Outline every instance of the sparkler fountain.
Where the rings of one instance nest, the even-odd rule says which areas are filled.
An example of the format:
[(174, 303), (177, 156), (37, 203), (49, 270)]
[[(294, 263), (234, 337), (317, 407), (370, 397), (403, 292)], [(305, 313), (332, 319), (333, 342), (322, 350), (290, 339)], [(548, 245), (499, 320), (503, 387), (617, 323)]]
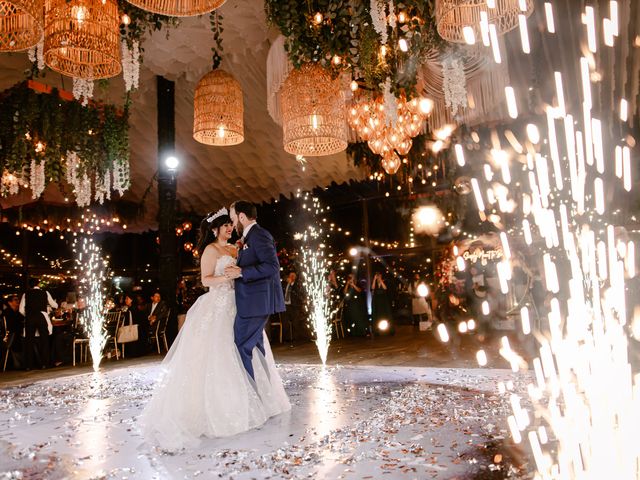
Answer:
[[(302, 272), (302, 283), (307, 295), (306, 307), (309, 314), (309, 325), (315, 336), (315, 343), (323, 364), (325, 366), (331, 337), (331, 317), (334, 313), (331, 308), (331, 299), (328, 294), (327, 281), (326, 277), (329, 265), (324, 252), (325, 245), (322, 241), (323, 232), (320, 227), (310, 224), (302, 235), (302, 260), (301, 264)], [(311, 213), (313, 218), (323, 210), (317, 198), (313, 198), (310, 205), (304, 204), (303, 208)], [(309, 197), (306, 193), (304, 199), (308, 201)]]
[(106, 278), (107, 263), (102, 257), (100, 248), (91, 237), (85, 237), (74, 242), (74, 249), (77, 255), (76, 260), (80, 273), (79, 277), (81, 293), (85, 299), (86, 303), (85, 314), (80, 316), (79, 320), (89, 340), (89, 347), (93, 363), (93, 368), (97, 373), (102, 358), (102, 354), (107, 338), (103, 323), (104, 315), (104, 302), (103, 285)]
[[(636, 144), (630, 134), (620, 135), (629, 112), (626, 99), (620, 99), (620, 125), (605, 123), (611, 112), (602, 104), (593, 84), (612, 71), (605, 65), (597, 65), (596, 51), (613, 47), (619, 35), (618, 2), (612, 1), (597, 10), (587, 5), (581, 15), (585, 37), (568, 72), (555, 71), (552, 80), (553, 94), (538, 125), (534, 118), (526, 127), (526, 135), (517, 138), (511, 130), (505, 136), (523, 163), (522, 172), (510, 171), (507, 152), (494, 146), (484, 169), (496, 169), (499, 174), (471, 179), (480, 218), (499, 224), (513, 212), (513, 201), (522, 208), (518, 227), (502, 231), (500, 237), (505, 255), (497, 270), (502, 292), (508, 293), (512, 267), (509, 237), (523, 240), (532, 253), (540, 259), (550, 310), (537, 329), (532, 327), (528, 306), (521, 309), (521, 324), (524, 335), (534, 334), (540, 348), (532, 363), (536, 381), (527, 386), (532, 413), (508, 384), (500, 387), (509, 398), (513, 411), (507, 422), (515, 444), (527, 440), (537, 467), (536, 479), (640, 479), (640, 447), (635, 431), (640, 422), (640, 375), (629, 363), (630, 336), (640, 331), (640, 308), (625, 304), (625, 280), (635, 277), (635, 245), (612, 224), (611, 200), (627, 199), (632, 187), (630, 151)], [(546, 36), (557, 36), (554, 11), (573, 2), (544, 2)], [(503, 336), (500, 353), (517, 372), (525, 363)], [(579, 100), (565, 103), (565, 83), (574, 70), (582, 88), (569, 92)], [(529, 54), (530, 48), (526, 17), (521, 14), (520, 31), (523, 54)], [(505, 92), (511, 118), (517, 119), (518, 111), (514, 90), (509, 86)], [(455, 146), (459, 166), (467, 164), (462, 145)], [(597, 33), (601, 29), (605, 46), (599, 45)], [(478, 363), (487, 363), (483, 351)], [(498, 42), (491, 42), (494, 51), (500, 48)], [(628, 311), (634, 312), (628, 325)], [(570, 111), (577, 104), (578, 112)]]

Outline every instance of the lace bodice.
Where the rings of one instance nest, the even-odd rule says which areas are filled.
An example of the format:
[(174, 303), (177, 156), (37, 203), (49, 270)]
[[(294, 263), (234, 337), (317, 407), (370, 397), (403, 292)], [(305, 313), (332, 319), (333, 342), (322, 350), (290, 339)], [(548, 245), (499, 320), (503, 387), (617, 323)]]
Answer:
[(217, 260), (214, 272), (214, 276), (220, 276), (224, 274), (224, 270), (227, 266), (235, 263), (235, 259), (230, 255), (224, 255)]

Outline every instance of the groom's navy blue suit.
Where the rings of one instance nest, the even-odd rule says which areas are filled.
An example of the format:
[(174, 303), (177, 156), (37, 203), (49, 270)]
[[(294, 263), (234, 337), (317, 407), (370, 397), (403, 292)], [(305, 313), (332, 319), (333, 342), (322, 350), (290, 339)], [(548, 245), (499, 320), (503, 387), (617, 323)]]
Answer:
[(237, 312), (234, 327), (235, 341), (245, 368), (253, 379), (252, 353), (256, 345), (264, 355), (263, 330), (268, 319), (271, 314), (285, 311), (283, 292), (280, 283), (280, 267), (273, 238), (269, 232), (255, 223), (245, 237), (243, 246), (238, 253), (237, 264), (241, 269), (242, 277), (235, 279), (235, 289)]

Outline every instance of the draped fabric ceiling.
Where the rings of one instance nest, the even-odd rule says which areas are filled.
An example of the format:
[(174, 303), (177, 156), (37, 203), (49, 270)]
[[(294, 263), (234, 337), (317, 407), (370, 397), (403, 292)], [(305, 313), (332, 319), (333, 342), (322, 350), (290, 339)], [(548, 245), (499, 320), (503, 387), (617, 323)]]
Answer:
[[(364, 173), (353, 166), (344, 153), (325, 157), (309, 158), (304, 172), (293, 156), (283, 150), (281, 127), (274, 122), (267, 111), (267, 54), (278, 33), (266, 25), (263, 2), (259, 0), (229, 0), (220, 10), (224, 17), (224, 50), (222, 67), (229, 72), (241, 83), (244, 93), (245, 142), (234, 147), (211, 147), (198, 144), (192, 137), (193, 115), (193, 94), (196, 83), (210, 68), (212, 37), (207, 16), (183, 19), (178, 27), (156, 33), (144, 41), (144, 61), (141, 71), (140, 88), (133, 96), (130, 136), (132, 188), (124, 196), (125, 200), (140, 202), (146, 190), (152, 185), (145, 201), (145, 214), (133, 229), (142, 230), (157, 227), (157, 192), (151, 180), (157, 169), (156, 104), (155, 74), (176, 81), (176, 149), (181, 161), (178, 182), (179, 209), (203, 214), (239, 198), (262, 202), (301, 190), (364, 178)], [(509, 52), (509, 64), (498, 67), (488, 58), (465, 69), (474, 72), (467, 85), (476, 108), (456, 119), (472, 125), (489, 121), (496, 122), (506, 117), (503, 90), (510, 83), (520, 92), (519, 107), (523, 115), (542, 112), (527, 112), (529, 86), (541, 87), (545, 98), (553, 87), (553, 71), (571, 71), (578, 59), (567, 58), (563, 45), (579, 38), (580, 16), (586, 3), (608, 10), (609, 1), (569, 0), (555, 3), (558, 48), (531, 48), (539, 55), (522, 55), (517, 29), (504, 37), (503, 45)], [(635, 0), (620, 0), (620, 35), (615, 49), (602, 48), (595, 54), (596, 66), (615, 73), (594, 86), (594, 96), (599, 99), (603, 115), (617, 115), (617, 101), (621, 96), (629, 100), (630, 122), (636, 125), (640, 94), (640, 3)], [(24, 79), (24, 71), (30, 67), (26, 54), (0, 54), (0, 89), (4, 89)], [(421, 76), (424, 93), (443, 102), (437, 91), (442, 86), (438, 59), (429, 59)], [(112, 102), (122, 102), (123, 87), (122, 77), (112, 79), (106, 92), (95, 94), (96, 99)], [(545, 27), (543, 1), (539, 0), (530, 22), (530, 35), (534, 44)], [(18, 195), (0, 200), (3, 208), (32, 202), (29, 190)], [(580, 78), (566, 74), (564, 80), (567, 103), (573, 101), (573, 93), (580, 85)], [(70, 90), (71, 80), (48, 71), (43, 82)], [(64, 199), (54, 185), (49, 185), (44, 196), (44, 201), (64, 203)], [(441, 106), (431, 121), (440, 124), (453, 120)]]

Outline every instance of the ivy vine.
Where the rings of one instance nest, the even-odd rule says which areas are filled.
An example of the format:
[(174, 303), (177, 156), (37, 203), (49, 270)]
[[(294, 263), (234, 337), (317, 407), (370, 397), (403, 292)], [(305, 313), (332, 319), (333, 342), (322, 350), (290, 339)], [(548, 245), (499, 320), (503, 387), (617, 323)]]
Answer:
[(215, 46), (211, 48), (212, 52), (212, 65), (214, 70), (218, 68), (222, 60), (223, 47), (222, 42), (222, 34), (224, 30), (222, 24), (223, 16), (216, 9), (210, 13), (210, 20), (211, 30), (213, 33), (214, 42)]
[[(75, 151), (82, 161), (80, 172), (103, 173), (120, 162), (129, 162), (128, 110), (120, 111), (113, 105), (93, 105), (84, 106), (77, 100), (61, 100), (56, 88), (49, 94), (36, 93), (24, 81), (5, 91), (0, 94), (0, 172), (6, 171), (20, 175), (28, 170), (32, 160), (45, 161), (45, 174), (47, 178), (59, 182), (64, 176), (64, 165), (67, 153)], [(39, 142), (44, 146), (40, 151), (36, 151), (36, 147)]]
[[(269, 23), (277, 28), (286, 37), (285, 48), (295, 69), (308, 62), (318, 63), (330, 70), (336, 75), (345, 70), (351, 71), (355, 79), (366, 88), (376, 91), (381, 91), (386, 78), (392, 78), (392, 91), (397, 95), (403, 94), (411, 98), (415, 93), (417, 69), (426, 53), (433, 49), (440, 49), (444, 43), (437, 33), (433, 13), (433, 3), (425, 0), (403, 0), (395, 3), (394, 15), (403, 14), (406, 20), (397, 23), (396, 28), (388, 28), (388, 48), (385, 56), (381, 55), (382, 42), (374, 28), (371, 16), (369, 2), (350, 0), (265, 0), (265, 8)], [(408, 47), (406, 53), (396, 46), (401, 38), (407, 42)]]

